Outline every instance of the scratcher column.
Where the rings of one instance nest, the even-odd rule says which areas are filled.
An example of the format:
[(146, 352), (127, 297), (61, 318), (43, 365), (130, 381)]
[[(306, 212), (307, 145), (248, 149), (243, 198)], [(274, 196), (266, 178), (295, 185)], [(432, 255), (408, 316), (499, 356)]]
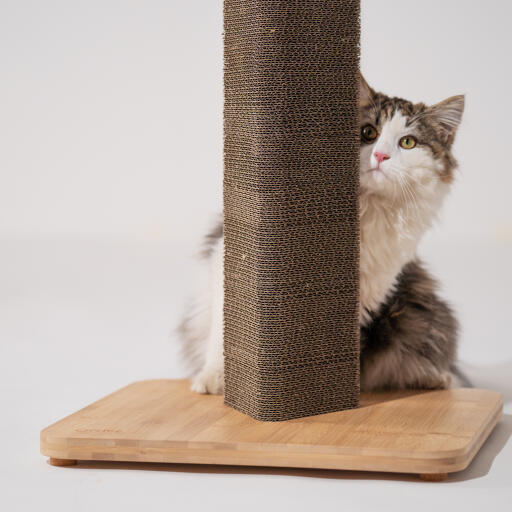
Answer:
[(358, 257), (359, 253), (358, 196), (359, 172), (358, 80), (359, 48), (359, 0), (225, 0), (225, 163), (224, 188), (225, 270), (224, 332), (226, 403), (260, 420), (282, 420), (356, 407), (359, 394)]

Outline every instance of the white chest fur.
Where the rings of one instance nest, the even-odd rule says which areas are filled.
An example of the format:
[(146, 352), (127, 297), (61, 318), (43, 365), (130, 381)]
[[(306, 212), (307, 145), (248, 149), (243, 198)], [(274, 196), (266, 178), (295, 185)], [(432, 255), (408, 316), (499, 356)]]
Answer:
[(413, 206), (410, 201), (400, 200), (391, 201), (371, 193), (362, 193), (360, 199), (360, 319), (362, 326), (370, 320), (370, 312), (376, 311), (394, 289), (398, 275), (405, 264), (415, 257), (418, 244), (423, 234), (430, 226), (435, 218), (445, 193), (444, 187), (436, 187), (436, 193), (423, 198), (418, 197)]

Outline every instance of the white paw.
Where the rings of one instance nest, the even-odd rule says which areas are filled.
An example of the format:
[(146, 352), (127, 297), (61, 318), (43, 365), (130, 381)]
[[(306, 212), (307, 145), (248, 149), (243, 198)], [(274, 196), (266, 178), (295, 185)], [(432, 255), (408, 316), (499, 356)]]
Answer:
[(428, 389), (449, 389), (454, 386), (452, 386), (452, 378), (450, 374), (446, 372), (441, 372), (430, 376), (421, 387)]
[(191, 390), (203, 394), (223, 394), (224, 390), (224, 374), (223, 369), (209, 368), (204, 368), (194, 378), (192, 383)]

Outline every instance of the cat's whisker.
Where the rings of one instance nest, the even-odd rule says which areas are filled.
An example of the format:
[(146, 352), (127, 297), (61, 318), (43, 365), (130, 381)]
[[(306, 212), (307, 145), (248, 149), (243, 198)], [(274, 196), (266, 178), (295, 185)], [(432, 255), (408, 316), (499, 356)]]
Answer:
[(406, 217), (409, 217), (409, 201), (407, 200), (407, 196), (403, 183), (403, 181), (399, 175), (398, 174), (398, 178), (399, 190), (404, 200), (406, 211), (405, 213)]
[[(410, 202), (413, 208), (413, 213), (415, 219), (419, 220), (420, 216), (420, 212), (419, 207), (417, 201), (417, 197), (414, 191), (410, 185), (405, 178), (405, 177), (398, 173), (397, 172), (397, 177), (401, 186), (401, 187), (404, 192), (404, 196), (406, 199), (407, 215), (409, 215), (409, 202)], [(407, 197), (410, 200), (410, 201), (407, 201)]]
[(416, 219), (420, 219), (420, 211), (419, 206), (417, 201), (417, 197), (416, 193), (411, 185), (407, 181), (404, 177), (404, 184), (407, 189), (408, 189), (410, 198), (412, 200), (416, 215)]

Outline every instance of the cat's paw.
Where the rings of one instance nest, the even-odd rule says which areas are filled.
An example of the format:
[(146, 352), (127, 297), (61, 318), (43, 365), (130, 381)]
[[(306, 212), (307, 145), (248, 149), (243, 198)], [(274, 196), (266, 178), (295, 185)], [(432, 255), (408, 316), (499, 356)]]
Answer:
[(444, 372), (441, 377), (440, 389), (449, 389), (455, 387), (455, 383), (451, 374), (446, 372)]
[(224, 394), (224, 374), (223, 369), (209, 368), (204, 368), (194, 377), (191, 388), (192, 391), (203, 394)]
[(425, 383), (422, 387), (435, 390), (450, 389), (452, 386), (452, 378), (450, 374), (446, 372), (441, 372), (441, 373), (431, 376)]

